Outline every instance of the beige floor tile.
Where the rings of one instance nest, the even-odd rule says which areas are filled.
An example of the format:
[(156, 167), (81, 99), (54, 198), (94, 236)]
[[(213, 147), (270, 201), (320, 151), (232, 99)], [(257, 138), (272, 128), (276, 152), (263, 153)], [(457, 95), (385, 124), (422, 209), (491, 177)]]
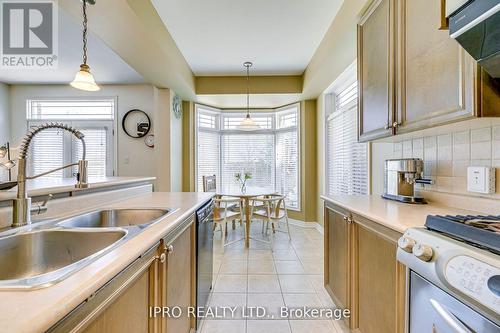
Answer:
[(278, 249), (273, 252), (273, 256), (275, 260), (299, 260), (295, 252), (295, 250), (291, 249), (280, 250)]
[(277, 275), (248, 275), (248, 293), (281, 293), (280, 285)]
[(265, 294), (247, 294), (247, 307), (265, 307), (267, 316), (263, 318), (251, 318), (261, 320), (272, 319), (277, 320), (282, 319), (280, 316), (280, 309), (285, 306), (282, 295), (281, 293), (269, 293)]
[(299, 294), (283, 293), (284, 302), (287, 307), (295, 308), (298, 307), (321, 307), (322, 304), (316, 293), (303, 293)]
[(247, 260), (248, 258), (248, 250), (243, 248), (242, 249), (238, 248), (226, 248), (224, 251), (223, 260)]
[(306, 276), (302, 275), (278, 275), (280, 284), (281, 285), (281, 289), (283, 293), (314, 293), (315, 291), (312, 284)]
[(208, 320), (203, 323), (201, 330), (201, 333), (234, 333), (239, 332), (237, 333), (242, 333), (246, 332), (246, 320)]
[(306, 274), (300, 261), (282, 261), (276, 260), (275, 263), (276, 269), (278, 274)]
[(289, 321), (292, 333), (338, 333), (330, 320), (291, 320)]
[(273, 260), (273, 256), (271, 251), (269, 250), (250, 250), (249, 253), (249, 257), (248, 255), (249, 260)]
[(290, 326), (287, 320), (247, 320), (247, 333), (291, 333)]
[(214, 292), (227, 292), (242, 293), (246, 293), (247, 289), (247, 275), (229, 275), (219, 274), (219, 275), (215, 284)]
[(301, 260), (301, 262), (305, 272), (308, 274), (323, 274), (324, 268), (323, 260)]
[[(247, 294), (243, 293), (213, 293), (210, 299), (209, 304), (210, 307), (219, 307), (217, 308), (226, 307), (231, 307), (236, 308), (235, 310), (234, 317), (228, 316), (222, 319), (227, 320), (241, 319), (243, 315), (243, 310), (246, 306)], [(207, 317), (206, 320), (217, 320), (221, 318), (211, 318)]]
[(247, 261), (245, 260), (234, 260), (224, 259), (222, 262), (219, 272), (219, 274), (237, 274), (246, 275), (247, 273)]
[(273, 260), (249, 260), (248, 263), (248, 274), (276, 274), (276, 271)]

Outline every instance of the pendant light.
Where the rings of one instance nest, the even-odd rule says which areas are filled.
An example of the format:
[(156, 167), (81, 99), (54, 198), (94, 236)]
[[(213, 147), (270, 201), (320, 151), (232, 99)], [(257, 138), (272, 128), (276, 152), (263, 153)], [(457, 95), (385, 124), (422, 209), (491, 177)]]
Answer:
[(247, 131), (252, 131), (259, 130), (260, 126), (252, 119), (250, 115), (249, 98), (250, 93), (249, 90), (249, 70), (250, 68), (253, 64), (250, 62), (246, 62), (243, 64), (246, 69), (247, 93), (247, 111), (245, 119), (238, 125), (238, 129), (240, 130)]
[(90, 0), (82, 0), (83, 6), (83, 64), (80, 65), (80, 70), (76, 74), (74, 80), (69, 84), (73, 87), (81, 90), (90, 91), (97, 91), (101, 88), (97, 85), (88, 65), (87, 64), (87, 15), (86, 11), (87, 7), (87, 2)]

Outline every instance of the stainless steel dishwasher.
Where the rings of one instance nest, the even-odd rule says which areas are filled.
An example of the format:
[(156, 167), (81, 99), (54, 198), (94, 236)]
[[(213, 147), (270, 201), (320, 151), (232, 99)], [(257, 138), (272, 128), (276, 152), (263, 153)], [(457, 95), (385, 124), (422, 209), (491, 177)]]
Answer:
[[(213, 264), (213, 209), (214, 207), (212, 199), (197, 211), (197, 218), (196, 222), (197, 234), (196, 247), (197, 269), (197, 291), (196, 304), (197, 308), (208, 306), (207, 305), (208, 298), (212, 288)], [(197, 320), (197, 328), (199, 327), (200, 321), (200, 317)]]

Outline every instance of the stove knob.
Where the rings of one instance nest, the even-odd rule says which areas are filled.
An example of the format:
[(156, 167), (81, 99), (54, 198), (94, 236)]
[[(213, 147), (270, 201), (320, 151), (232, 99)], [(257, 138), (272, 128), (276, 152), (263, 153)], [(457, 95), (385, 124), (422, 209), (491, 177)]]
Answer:
[(398, 241), (398, 246), (403, 250), (411, 254), (413, 247), (416, 243), (414, 239), (408, 237), (402, 236)]
[(413, 246), (413, 254), (418, 258), (423, 261), (427, 262), (431, 260), (433, 256), (433, 250), (430, 246), (419, 244), (417, 244)]

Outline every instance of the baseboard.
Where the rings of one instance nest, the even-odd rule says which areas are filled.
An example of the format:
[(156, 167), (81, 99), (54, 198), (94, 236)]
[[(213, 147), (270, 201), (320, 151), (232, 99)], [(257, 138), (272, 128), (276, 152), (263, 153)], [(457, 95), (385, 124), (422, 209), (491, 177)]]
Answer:
[(311, 229), (315, 229), (322, 234), (324, 233), (324, 231), (323, 226), (316, 222), (306, 222), (293, 219), (289, 219), (289, 223), (292, 225), (298, 226), (299, 227)]

